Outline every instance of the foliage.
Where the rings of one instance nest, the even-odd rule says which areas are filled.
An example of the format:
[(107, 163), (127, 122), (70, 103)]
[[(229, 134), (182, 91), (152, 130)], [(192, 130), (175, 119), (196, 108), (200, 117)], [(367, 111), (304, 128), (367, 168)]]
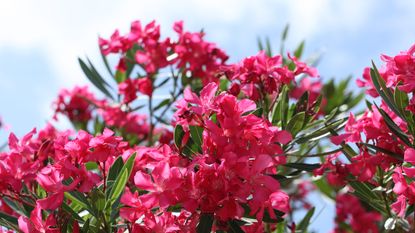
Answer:
[[(304, 41), (292, 52), (285, 52), (288, 27), (283, 32), (279, 54), (274, 55), (269, 39), (258, 41), (260, 52), (234, 64), (227, 63), (228, 55), (214, 44), (204, 39), (205, 32), (186, 32), (181, 21), (172, 26), (178, 38), (163, 38), (155, 21), (144, 26), (136, 20), (124, 36), (117, 29), (109, 39), (98, 38), (106, 75), (101, 74), (89, 59), (78, 59), (84, 74), (101, 94), (95, 95), (86, 87), (62, 90), (53, 105), (55, 117), (46, 127), (38, 132), (34, 129), (20, 139), (10, 133), (8, 152), (0, 152), (0, 225), (8, 232), (254, 232), (311, 232), (309, 225), (318, 214), (307, 198), (308, 193), (316, 191), (336, 202), (335, 232), (379, 232), (387, 230), (410, 231), (414, 224), (410, 217), (414, 215), (415, 187), (413, 182), (415, 158), (415, 102), (412, 93), (415, 89), (415, 47), (394, 57), (384, 56), (385, 65), (380, 70), (374, 65), (366, 69), (358, 85), (366, 88), (366, 94), (380, 100), (366, 101), (367, 109), (358, 115), (350, 112), (366, 96), (348, 91), (350, 77), (336, 84), (333, 79), (323, 83), (313, 65), (316, 61), (303, 62)], [(59, 131), (51, 125), (63, 116), (69, 119), (75, 130)], [(301, 220), (293, 219), (294, 213), (306, 209)], [(114, 71), (111, 65), (114, 58), (119, 58)], [(159, 98), (161, 93), (168, 93), (168, 97)]]

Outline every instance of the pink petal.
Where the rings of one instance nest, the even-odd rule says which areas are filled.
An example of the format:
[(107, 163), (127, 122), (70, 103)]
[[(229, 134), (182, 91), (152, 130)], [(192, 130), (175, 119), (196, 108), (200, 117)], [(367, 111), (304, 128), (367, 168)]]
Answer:
[(414, 164), (415, 164), (415, 149), (411, 148), (409, 148), (405, 150), (404, 157), (404, 161), (407, 162)]
[(135, 174), (134, 181), (135, 183), (138, 188), (149, 191), (155, 191), (155, 188), (153, 183), (152, 182), (150, 175), (147, 174), (140, 171), (139, 171)]

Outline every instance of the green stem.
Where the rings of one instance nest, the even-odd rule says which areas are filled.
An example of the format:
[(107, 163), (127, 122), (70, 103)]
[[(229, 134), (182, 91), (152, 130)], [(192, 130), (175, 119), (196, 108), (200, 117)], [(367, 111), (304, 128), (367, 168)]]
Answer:
[(148, 136), (148, 146), (152, 146), (153, 144), (153, 132), (154, 128), (153, 119), (154, 112), (153, 114), (152, 100), (152, 96), (153, 95), (149, 96), (149, 104), (148, 102), (149, 110), (149, 118), (150, 128)]

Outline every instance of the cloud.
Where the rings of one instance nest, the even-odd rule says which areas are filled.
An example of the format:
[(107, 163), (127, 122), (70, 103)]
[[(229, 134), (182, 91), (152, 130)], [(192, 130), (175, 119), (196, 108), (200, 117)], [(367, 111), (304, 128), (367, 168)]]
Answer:
[(314, 1), (260, 1), (234, 0), (226, 1), (218, 0), (204, 1), (200, 0), (192, 1), (188, 0), (168, 1), (157, 0), (153, 1), (121, 1), (116, 3), (109, 1), (48, 1), (8, 1), (2, 4), (0, 12), (0, 28), (2, 28), (1, 45), (23, 48), (41, 47), (46, 54), (52, 67), (58, 75), (57, 79), (66, 86), (85, 81), (75, 58), (87, 54), (99, 59), (96, 41), (98, 33), (108, 36), (116, 28), (122, 28), (127, 29), (130, 21), (134, 19), (143, 19), (147, 21), (156, 18), (166, 29), (174, 21), (180, 19), (186, 19), (186, 25), (195, 30), (205, 25), (210, 25), (208, 32), (221, 44), (230, 44), (235, 39), (232, 35), (230, 26), (237, 26), (245, 36), (257, 36), (249, 33), (257, 28), (268, 28), (288, 22), (292, 23), (293, 33), (308, 38), (321, 32), (335, 24), (348, 28), (355, 28), (367, 14), (368, 2), (362, 3), (357, 0), (334, 4), (333, 1), (324, 0)]

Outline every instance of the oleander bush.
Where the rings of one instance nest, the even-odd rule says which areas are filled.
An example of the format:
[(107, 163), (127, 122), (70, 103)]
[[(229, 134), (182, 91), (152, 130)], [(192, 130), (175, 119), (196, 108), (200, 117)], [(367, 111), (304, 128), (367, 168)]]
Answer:
[[(319, 217), (308, 194), (314, 192), (333, 200), (336, 208), (335, 227), (332, 232), (340, 233), (353, 232), (373, 233), (382, 232), (415, 232), (414, 212), (415, 200), (415, 115), (415, 46), (395, 56), (382, 55), (383, 64), (371, 64), (356, 81), (362, 92), (352, 92), (348, 86), (351, 79), (322, 81), (316, 68), (317, 59), (303, 58), (304, 41), (293, 51), (285, 51), (283, 44), (287, 37), (288, 27), (282, 32), (280, 53), (275, 55), (268, 40), (259, 40), (259, 52), (236, 63), (230, 63), (226, 52), (204, 38), (205, 32), (188, 32), (181, 21), (173, 25), (175, 37), (167, 38), (160, 35), (160, 26), (154, 21), (146, 25), (136, 20), (125, 35), (117, 30), (108, 38), (98, 38), (102, 59), (102, 69), (98, 69), (88, 58), (79, 60), (81, 68), (98, 94), (85, 85), (62, 90), (52, 105), (55, 115), (43, 129), (34, 129), (20, 139), (11, 133), (8, 140), (8, 149), (0, 153), (0, 218), (1, 232), (47, 233), (58, 232), (199, 232), (312, 232), (309, 226), (312, 219)], [(74, 127), (63, 132), (52, 125), (67, 118)]]

